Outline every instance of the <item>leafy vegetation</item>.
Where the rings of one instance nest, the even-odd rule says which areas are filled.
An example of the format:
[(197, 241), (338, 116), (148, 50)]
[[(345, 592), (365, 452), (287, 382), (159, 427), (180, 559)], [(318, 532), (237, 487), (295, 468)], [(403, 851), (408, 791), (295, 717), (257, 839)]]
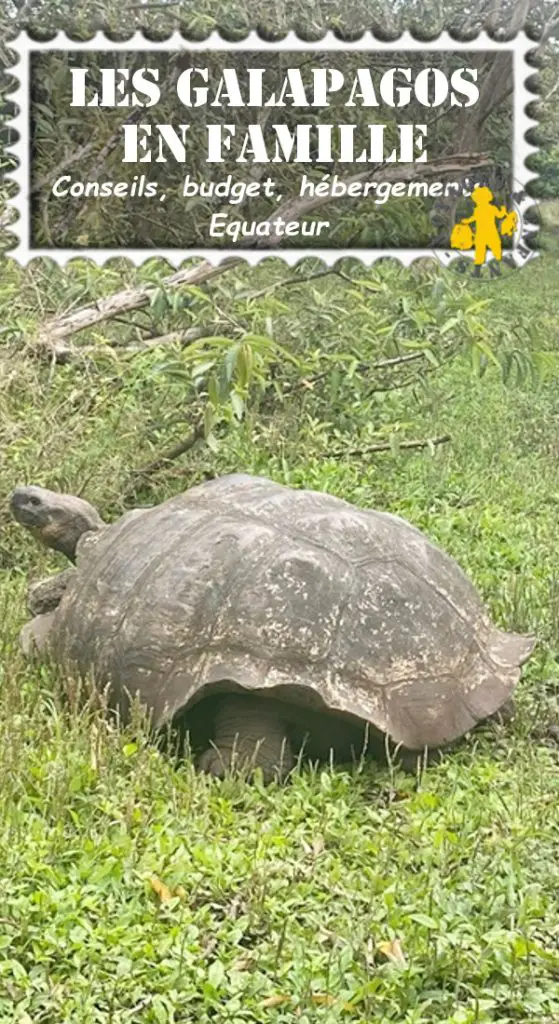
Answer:
[[(5, 501), (0, 509), (0, 1021), (13, 1024), (476, 1024), (555, 1024), (559, 1019), (559, 755), (549, 727), (559, 721), (559, 547), (557, 543), (559, 382), (559, 214), (557, 202), (547, 202), (540, 215), (546, 227), (541, 258), (492, 282), (417, 264), (408, 270), (386, 261), (369, 271), (349, 260), (326, 274), (323, 264), (307, 259), (291, 272), (277, 259), (178, 287), (157, 259), (136, 270), (117, 258), (101, 268), (76, 260), (64, 270), (40, 260), (23, 270), (5, 258), (0, 264), (0, 494), (26, 481), (85, 494), (110, 519), (133, 505), (154, 503), (211, 475), (244, 469), (293, 485), (328, 490), (358, 504), (403, 514), (455, 557), (477, 585), (496, 621), (505, 628), (537, 633), (539, 644), (523, 675), (514, 723), (484, 726), (418, 779), (374, 765), (304, 767), (284, 788), (211, 781), (153, 747), (140, 720), (119, 731), (70, 678), (24, 662), (17, 646), (28, 582), (64, 567), (59, 557), (38, 549), (10, 520)], [(545, 149), (533, 159), (539, 196), (557, 197), (557, 0), (434, 3), (430, 0), (328, 2), (229, 0), (219, 10), (223, 34), (241, 36), (256, 25), (274, 37), (292, 27), (316, 39), (328, 28), (356, 36), (374, 24), (395, 35), (405, 26), (435, 36), (441, 28), (473, 34), (484, 24), (511, 32), (520, 6), (543, 37), (540, 87)], [(130, 4), (107, 0), (6, 0), (0, 12), (0, 62), (13, 62), (5, 43), (23, 25), (42, 36), (63, 27), (80, 39), (102, 27), (123, 38), (138, 26), (159, 39), (176, 27), (202, 38), (217, 26), (214, 0)], [(113, 292), (147, 289), (114, 318), (98, 312)], [(10, 141), (8, 83), (3, 76), (0, 145)], [(80, 333), (67, 328), (73, 312), (94, 303), (96, 313)], [(14, 186), (1, 181), (2, 202)], [(11, 166), (2, 150), (0, 170)]]
[[(62, 28), (81, 40), (102, 29), (119, 39), (127, 39), (136, 28), (159, 40), (179, 28), (187, 38), (202, 39), (218, 29), (227, 38), (243, 38), (255, 25), (266, 38), (278, 38), (293, 28), (304, 38), (318, 39), (329, 29), (346, 38), (358, 38), (371, 28), (395, 38), (405, 28), (434, 39), (444, 28), (463, 38), (471, 38), (484, 27), (500, 37), (513, 35), (524, 26), (536, 40), (530, 61), (539, 71), (530, 112), (546, 126), (531, 135), (541, 148), (529, 163), (540, 179), (532, 186), (540, 198), (557, 196), (557, 140), (559, 136), (556, 103), (559, 56), (556, 0), (498, 0), (490, 6), (480, 0), (466, 6), (458, 0), (440, 5), (428, 0), (401, 0), (387, 5), (383, 0), (353, 0), (338, 11), (330, 2), (293, 0), (270, 6), (260, 0), (239, 4), (230, 0), (217, 12), (212, 0), (193, 6), (184, 0), (124, 4), (117, 0), (88, 0), (76, 7), (72, 0), (8, 0), (0, 14), (0, 66), (8, 72), (15, 60), (8, 41), (23, 27), (42, 37)], [(147, 201), (136, 195), (104, 197), (102, 207), (95, 197), (56, 198), (50, 190), (55, 176), (69, 171), (75, 182), (125, 182), (137, 177), (135, 165), (122, 164), (122, 123), (139, 113), (97, 108), (77, 119), (68, 108), (67, 69), (59, 57), (44, 53), (32, 78), (34, 168), (31, 195), (32, 240), (34, 247), (140, 247), (204, 247), (211, 213), (229, 211), (217, 198), (183, 197), (176, 164), (150, 164), (150, 182), (167, 198), (147, 211)], [(501, 201), (508, 202), (518, 183), (511, 182), (510, 124), (513, 78), (508, 54), (479, 55), (474, 62), (479, 70), (480, 96), (474, 111), (434, 110), (428, 121), (430, 166), (425, 168), (425, 183), (454, 182), (472, 173), (485, 177)], [(447, 245), (454, 212), (445, 211), (442, 225), (432, 199), (416, 196), (387, 200), (383, 190), (394, 177), (394, 167), (378, 166), (374, 172), (380, 195), (341, 202), (324, 197), (335, 246), (410, 247), (419, 242), (435, 247)], [(242, 220), (287, 219), (308, 220), (308, 199), (300, 200), (291, 164), (274, 164), (281, 205), (259, 196), (235, 208)], [(176, 53), (160, 76), (163, 97), (157, 109), (159, 122), (178, 124), (172, 101), (176, 79), (188, 57)], [(15, 136), (8, 122), (14, 111), (8, 95), (14, 84), (6, 73), (0, 79), (0, 170), (13, 170), (13, 158), (1, 151)], [(188, 142), (188, 167), (193, 179), (205, 149), (205, 121), (198, 125), (195, 111)], [(251, 245), (250, 237), (215, 234), (215, 246)], [(397, 119), (383, 110), (390, 145), (398, 146)], [(238, 178), (237, 144), (220, 168)], [(275, 140), (275, 126), (263, 121), (262, 130), (271, 154)], [(452, 64), (451, 55), (430, 53), (429, 64), (441, 62), (447, 72)], [(321, 239), (299, 236), (290, 243), (306, 248), (321, 244)], [(412, 103), (407, 115), (411, 124), (424, 117), (424, 108)], [(236, 111), (237, 142), (244, 136), (244, 110)], [(13, 184), (0, 182), (0, 201), (13, 195)], [(12, 214), (0, 212), (0, 226), (8, 226)], [(310, 168), (310, 177), (319, 180), (325, 168)], [(349, 57), (346, 53), (342, 62), (349, 80)], [(345, 166), (346, 177), (363, 166)]]
[[(557, 521), (559, 263), (551, 251), (521, 270), (482, 282), (418, 265), (407, 271), (387, 261), (368, 271), (353, 263), (300, 284), (279, 260), (230, 271), (202, 289), (160, 287), (167, 269), (152, 261), (136, 273), (154, 286), (151, 305), (121, 321), (91, 328), (54, 363), (27, 340), (49, 316), (122, 287), (134, 271), (118, 260), (100, 270), (83, 261), (62, 270), (42, 261), (23, 271), (5, 261), (1, 274), (0, 481), (3, 495), (22, 480), (82, 492), (111, 517), (133, 504), (155, 502), (209, 475), (242, 469), (292, 484), (329, 490), (361, 505), (388, 509), (409, 518), (453, 554), (476, 582), (496, 620), (504, 627), (537, 632), (540, 642), (519, 689), (519, 713), (513, 725), (482, 728), (418, 780), (375, 766), (302, 769), (286, 788), (210, 782), (152, 747), (140, 726), (119, 732), (90, 704), (77, 701), (73, 682), (25, 664), (16, 647), (27, 581), (63, 566), (57, 556), (39, 551), (3, 510), (1, 547), (0, 872), (4, 897), (0, 918), (0, 1019), (21, 1024), (244, 1021), (457, 1024), (556, 1021), (559, 1014), (558, 845), (559, 837), (557, 748), (547, 737), (547, 725), (557, 719), (559, 568)], [(452, 441), (408, 453), (397, 441), (446, 437)], [(195, 342), (167, 336), (196, 328), (208, 333)], [(160, 460), (182, 437), (192, 440), (180, 456)], [(302, 278), (321, 274), (312, 260), (296, 270)]]

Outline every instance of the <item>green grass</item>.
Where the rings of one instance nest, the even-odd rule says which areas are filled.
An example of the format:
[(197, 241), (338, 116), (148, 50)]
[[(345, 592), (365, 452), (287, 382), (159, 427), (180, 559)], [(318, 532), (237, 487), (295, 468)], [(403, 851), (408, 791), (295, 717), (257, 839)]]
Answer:
[[(63, 565), (56, 557), (42, 552), (1, 513), (0, 807), (0, 1022), (47, 1024), (267, 1023), (450, 1024), (559, 1022), (559, 749), (546, 739), (546, 725), (558, 720), (559, 588), (559, 375), (505, 386), (496, 367), (478, 380), (462, 357), (433, 376), (425, 389), (378, 397), (377, 422), (406, 421), (413, 436), (451, 433), (452, 443), (430, 453), (328, 458), (329, 433), (324, 423), (255, 418), (231, 431), (216, 454), (198, 448), (139, 491), (140, 500), (157, 501), (200, 478), (205, 470), (266, 473), (279, 481), (330, 490), (359, 504), (389, 509), (409, 518), (455, 556), (477, 585), (502, 627), (537, 632), (540, 643), (519, 687), (519, 713), (513, 725), (484, 727), (418, 780), (370, 764), (356, 770), (303, 769), (286, 788), (249, 786), (238, 780), (215, 783), (195, 775), (189, 762), (176, 765), (144, 739), (141, 728), (118, 732), (96, 711), (75, 701), (71, 682), (25, 664), (17, 649), (26, 581)], [(1, 491), (5, 494), (21, 480), (84, 490), (108, 514), (118, 514), (129, 472), (161, 445), (156, 419), (170, 396), (165, 373), (120, 372), (117, 392), (113, 369), (49, 369), (6, 348), (0, 384)], [(470, 287), (511, 319), (534, 321), (536, 347), (554, 352), (559, 341), (559, 262), (548, 255), (519, 273)], [(39, 318), (47, 297), (9, 267), (3, 286), (4, 317), (14, 324)], [(368, 424), (354, 412), (357, 443)]]
[(555, 230), (559, 229), (559, 200), (547, 200), (541, 204), (541, 212), (543, 222), (549, 230)]

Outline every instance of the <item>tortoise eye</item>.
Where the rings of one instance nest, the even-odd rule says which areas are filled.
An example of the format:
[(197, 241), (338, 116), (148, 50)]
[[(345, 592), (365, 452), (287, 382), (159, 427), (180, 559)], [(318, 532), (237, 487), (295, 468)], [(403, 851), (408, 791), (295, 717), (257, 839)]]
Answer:
[(28, 501), (30, 505), (35, 507), (40, 506), (41, 502), (39, 498), (35, 496), (30, 496), (28, 500)]

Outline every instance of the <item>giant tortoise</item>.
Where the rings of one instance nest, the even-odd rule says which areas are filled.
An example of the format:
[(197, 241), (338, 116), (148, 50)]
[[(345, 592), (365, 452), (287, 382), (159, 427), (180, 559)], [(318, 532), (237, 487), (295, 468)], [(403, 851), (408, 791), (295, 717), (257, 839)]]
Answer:
[(13, 517), (47, 545), (64, 553), (76, 565), (31, 590), (29, 605), (36, 617), (23, 629), (24, 648), (36, 647), (108, 690), (111, 702), (125, 720), (134, 698), (147, 708), (156, 729), (178, 720), (211, 722), (199, 763), (201, 769), (220, 776), (230, 767), (234, 754), (260, 767), (266, 780), (290, 771), (303, 743), (310, 754), (344, 756), (367, 733), (372, 749), (395, 748), (417, 762), (418, 753), (445, 747), (508, 704), (533, 645), (533, 638), (501, 631), (490, 620), (473, 585), (453, 559), (402, 518), (383, 512), (361, 509), (326, 493), (288, 488), (264, 478), (235, 474), (202, 483), (153, 508), (132, 510), (109, 526), (85, 500), (32, 486), (17, 488), (10, 500)]

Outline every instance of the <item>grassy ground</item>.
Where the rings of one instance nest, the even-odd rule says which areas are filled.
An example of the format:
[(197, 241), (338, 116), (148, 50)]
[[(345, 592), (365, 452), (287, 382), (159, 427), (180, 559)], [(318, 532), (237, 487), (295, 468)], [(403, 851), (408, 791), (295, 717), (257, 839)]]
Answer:
[(549, 200), (540, 206), (542, 213), (544, 222), (549, 229), (557, 231), (559, 228), (559, 200)]
[[(453, 442), (431, 454), (325, 459), (302, 423), (288, 438), (282, 425), (238, 429), (211, 462), (215, 472), (242, 468), (294, 484), (328, 489), (360, 504), (386, 508), (410, 518), (453, 554), (475, 581), (501, 626), (537, 632), (541, 642), (519, 688), (520, 711), (513, 725), (486, 727), (418, 781), (368, 764), (360, 770), (303, 770), (288, 787), (263, 789), (232, 780), (219, 784), (195, 776), (188, 762), (177, 767), (137, 734), (116, 732), (100, 715), (64, 701), (64, 683), (26, 665), (17, 651), (17, 630), (25, 618), (24, 582), (62, 564), (42, 553), (4, 518), (1, 546), (0, 833), (0, 1021), (38, 1024), (262, 1022), (393, 1024), (559, 1022), (559, 756), (545, 736), (546, 723), (558, 717), (559, 587), (559, 389), (555, 370), (542, 381), (504, 384), (496, 369), (477, 380), (464, 358), (436, 375), (424, 392), (387, 398), (391, 416), (409, 421), (416, 436), (450, 432)], [(1, 493), (23, 480), (84, 489), (108, 514), (118, 511), (122, 482), (154, 440), (145, 427), (146, 394), (135, 377), (114, 381), (39, 368), (29, 360), (4, 359), (0, 387)], [(527, 317), (537, 325), (535, 344), (553, 353), (559, 342), (559, 261), (550, 253), (521, 272), (477, 288), (513, 320)], [(6, 323), (40, 314), (44, 304), (28, 281), (7, 273), (2, 286)], [(210, 456), (195, 452), (148, 496), (159, 500), (199, 476)], [(162, 374), (150, 384), (150, 409), (168, 400)]]

